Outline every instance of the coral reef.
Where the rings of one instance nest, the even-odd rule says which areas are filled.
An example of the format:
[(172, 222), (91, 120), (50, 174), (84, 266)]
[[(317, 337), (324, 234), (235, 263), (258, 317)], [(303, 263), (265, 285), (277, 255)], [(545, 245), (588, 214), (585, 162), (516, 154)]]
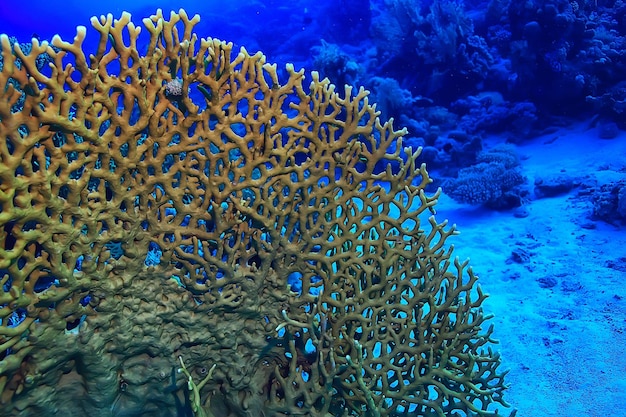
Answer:
[(457, 201), (472, 204), (483, 205), (496, 209), (507, 209), (520, 206), (522, 202), (519, 188), (526, 180), (519, 170), (519, 161), (514, 148), (510, 145), (500, 145), (487, 151), (480, 152), (477, 156), (477, 164), (459, 170), (458, 176), (445, 182), (444, 191)]
[(476, 84), (487, 79), (493, 59), (483, 38), (475, 34), (472, 21), (466, 12), (462, 2), (446, 0), (435, 0), (426, 4), (415, 0), (384, 0), (373, 15), (370, 32), (372, 40), (379, 50), (383, 59), (377, 71), (402, 81), (402, 87), (419, 91), (425, 95), (445, 101), (462, 93), (474, 90)]
[(538, 119), (535, 104), (528, 102), (518, 102), (512, 103), (504, 99), (501, 94), (497, 92), (486, 91), (476, 95), (460, 99), (450, 104), (450, 109), (462, 117), (458, 127), (472, 133), (479, 132), (501, 133), (506, 132), (510, 135), (506, 138), (511, 142), (518, 142), (534, 133), (533, 127)]
[[(508, 0), (474, 1), (435, 0), (424, 2), (413, 0), (373, 0), (370, 34), (376, 49), (376, 59), (364, 66), (361, 79), (369, 87), (367, 80), (382, 76), (397, 80), (400, 88), (414, 95), (422, 95), (433, 101), (433, 105), (446, 107), (463, 119), (460, 128), (472, 133), (509, 131), (511, 124), (518, 142), (538, 134), (547, 126), (564, 117), (574, 119), (594, 113), (624, 129), (623, 113), (626, 106), (626, 96), (622, 74), (626, 69), (626, 24), (626, 3), (622, 0), (611, 0), (604, 2), (560, 0), (542, 0), (518, 2)], [(474, 98), (496, 92), (502, 96), (501, 102), (489, 105)], [(402, 115), (411, 118), (412, 109), (407, 109)]]
[(313, 64), (322, 77), (332, 79), (337, 85), (353, 85), (357, 77), (360, 70), (359, 66), (356, 61), (338, 47), (338, 45), (329, 43), (322, 39), (320, 45), (312, 48), (312, 52), (314, 53)]
[(592, 205), (592, 214), (591, 218), (595, 220), (601, 220), (610, 224), (619, 225), (626, 223), (626, 182), (622, 181), (616, 181), (598, 185), (590, 189), (589, 195)]
[[(467, 263), (455, 259), (447, 240), (456, 230), (432, 216), (439, 193), (427, 194), (424, 189), (431, 181), (424, 165), (416, 164), (420, 152), (402, 148), (403, 131), (380, 119), (365, 89), (336, 91), (334, 85), (314, 72), (307, 89), (304, 72), (287, 65), (287, 79), (280, 83), (275, 65), (266, 64), (264, 54), (233, 53), (231, 44), (192, 33), (200, 18), (181, 11), (166, 17), (160, 10), (137, 27), (125, 12), (115, 21), (111, 15), (91, 19), (100, 42), (92, 54), (82, 50), (87, 29), (80, 26), (72, 43), (55, 37), (51, 44), (34, 40), (28, 53), (1, 35), (3, 66), (0, 76), (0, 322), (0, 413), (4, 416), (165, 416), (194, 414), (198, 416), (307, 416), (497, 415), (505, 385), (499, 354), (491, 349), (493, 330), (481, 308), (485, 296)], [(39, 69), (37, 59), (47, 53), (52, 63)], [(387, 170), (374, 169), (387, 160)]]

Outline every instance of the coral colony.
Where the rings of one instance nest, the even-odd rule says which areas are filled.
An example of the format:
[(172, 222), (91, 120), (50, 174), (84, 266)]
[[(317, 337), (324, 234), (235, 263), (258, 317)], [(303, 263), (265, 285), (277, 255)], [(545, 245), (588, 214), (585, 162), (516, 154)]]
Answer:
[(183, 416), (496, 416), (503, 406), (504, 376), (481, 306), (485, 298), (470, 267), (454, 258), (448, 239), (456, 229), (434, 219), (434, 207), (440, 194), (424, 192), (431, 181), (425, 167), (415, 162), (420, 150), (402, 149), (403, 130), (394, 130), (391, 121), (382, 121), (364, 89), (340, 88), (312, 73), (267, 64), (263, 54), (233, 53), (232, 44), (209, 38), (201, 39), (192, 31), (200, 17), (190, 17), (182, 10), (165, 17), (160, 10), (137, 27), (125, 12), (115, 21), (111, 15), (91, 19), (100, 41), (94, 51), (82, 50), (87, 28), (81, 27), (72, 43), (55, 37), (51, 43), (34, 41), (27, 53), (3, 35), (0, 80), (0, 321), (0, 414), (4, 416)]

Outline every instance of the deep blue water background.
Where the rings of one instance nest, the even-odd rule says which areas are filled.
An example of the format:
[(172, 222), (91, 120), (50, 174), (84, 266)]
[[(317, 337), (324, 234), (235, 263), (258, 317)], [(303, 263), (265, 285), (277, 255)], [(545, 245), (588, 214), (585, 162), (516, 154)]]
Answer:
[[(21, 42), (28, 42), (33, 34), (42, 39), (49, 39), (56, 33), (64, 39), (72, 39), (75, 34), (75, 28), (80, 25), (90, 27), (89, 21), (91, 17), (111, 13), (118, 18), (123, 11), (131, 12), (136, 24), (141, 24), (141, 19), (153, 14), (158, 7), (166, 13), (184, 8), (190, 16), (199, 13), (202, 19), (195, 32), (204, 37), (212, 37), (234, 42), (238, 46), (243, 46), (252, 51), (261, 50), (276, 61), (281, 53), (290, 58), (289, 62), (300, 61), (309, 56), (312, 45), (318, 45), (321, 38), (338, 42), (353, 30), (356, 21), (369, 14), (366, 1), (340, 1), (323, 4), (307, 1), (190, 1), (130, 1), (87, 2), (76, 0), (47, 2), (43, 1), (15, 2), (3, 2), (0, 6), (0, 33), (17, 36)], [(363, 40), (368, 37), (367, 26), (363, 26), (358, 38)], [(93, 32), (86, 42), (95, 40)]]
[[(182, 7), (191, 15), (198, 13), (203, 18), (195, 30), (200, 36), (221, 38), (254, 52), (261, 50), (271, 63), (293, 62), (296, 67), (319, 71), (337, 84), (362, 85), (371, 90), (384, 119), (393, 116), (409, 129), (414, 145), (434, 146), (429, 155), (432, 169), (443, 165), (453, 169), (445, 175), (455, 176), (457, 170), (476, 162), (473, 157), (458, 161), (441, 153), (467, 152), (472, 147), (474, 156), (481, 143), (468, 144), (466, 136), (435, 142), (442, 131), (459, 130), (471, 135), (506, 132), (506, 141), (519, 142), (536, 135), (563, 118), (571, 120), (597, 116), (610, 136), (625, 126), (621, 113), (626, 107), (626, 85), (622, 76), (626, 71), (626, 5), (620, 0), (544, 0), (517, 2), (504, 0), (430, 1), (404, 0), (341, 0), (321, 2), (299, 1), (126, 1), (92, 2), (70, 0), (7, 2), (0, 3), (0, 32), (14, 36), (21, 42), (28, 42), (32, 36), (49, 40), (55, 33), (71, 41), (79, 24), (90, 28), (89, 17), (110, 13), (117, 18), (125, 10), (131, 13), (136, 24), (160, 7), (167, 14)], [(85, 49), (93, 47), (97, 35), (89, 30)]]

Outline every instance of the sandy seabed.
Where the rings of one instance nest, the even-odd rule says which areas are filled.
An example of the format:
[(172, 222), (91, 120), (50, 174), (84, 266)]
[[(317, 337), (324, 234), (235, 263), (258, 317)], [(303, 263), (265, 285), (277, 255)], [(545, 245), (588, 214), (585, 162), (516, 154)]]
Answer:
[[(525, 206), (527, 217), (519, 218), (511, 212), (487, 212), (483, 209), (458, 204), (443, 195), (437, 207), (437, 218), (456, 223), (461, 234), (450, 239), (461, 259), (469, 258), (484, 291), (490, 295), (484, 306), (485, 312), (496, 314), (492, 321), (503, 358), (503, 368), (511, 370), (506, 381), (510, 386), (505, 398), (518, 411), (517, 416), (601, 417), (626, 416), (626, 225), (612, 225), (593, 218), (593, 201), (575, 187), (570, 193), (548, 198), (531, 198)], [(518, 147), (524, 174), (532, 188), (535, 178), (557, 174), (569, 175), (587, 184), (602, 184), (626, 179), (626, 132), (611, 140), (599, 139), (596, 129), (588, 128), (589, 123), (582, 123), (528, 141)]]

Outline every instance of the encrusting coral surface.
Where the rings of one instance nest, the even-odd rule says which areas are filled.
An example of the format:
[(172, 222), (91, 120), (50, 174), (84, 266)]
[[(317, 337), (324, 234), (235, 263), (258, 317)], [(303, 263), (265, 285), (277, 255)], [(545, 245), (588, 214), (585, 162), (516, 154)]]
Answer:
[[(191, 31), (200, 18), (180, 11), (167, 17), (160, 11), (136, 27), (126, 12), (116, 21), (111, 15), (91, 19), (100, 41), (93, 55), (82, 51), (87, 28), (79, 27), (73, 43), (55, 37), (50, 44), (35, 40), (28, 55), (1, 35), (3, 65), (0, 80), (0, 414), (4, 416), (166, 416), (194, 414), (198, 416), (495, 416), (505, 388), (499, 355), (490, 349), (492, 332), (480, 307), (485, 297), (467, 265), (454, 259), (447, 239), (455, 230), (432, 216), (438, 194), (426, 195), (429, 173), (415, 162), (419, 152), (400, 153), (403, 131), (394, 131), (391, 122), (381, 122), (364, 89), (340, 91), (313, 72), (307, 88), (304, 73), (287, 66), (282, 85), (275, 65), (266, 64), (263, 54), (232, 53), (232, 44), (212, 39), (200, 39)], [(50, 63), (39, 69), (36, 59), (46, 54)]]

